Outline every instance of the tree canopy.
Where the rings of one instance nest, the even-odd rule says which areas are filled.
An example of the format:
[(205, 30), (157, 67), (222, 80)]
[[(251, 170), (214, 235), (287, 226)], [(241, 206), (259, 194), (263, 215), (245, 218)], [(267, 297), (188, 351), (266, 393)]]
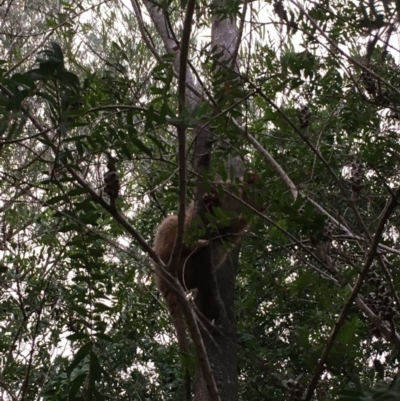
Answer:
[[(185, 368), (198, 378), (205, 363), (199, 356), (199, 349), (206, 351), (219, 395), (194, 387), (195, 401), (276, 400), (400, 400), (398, 373), (400, 361), (400, 294), (399, 200), (400, 132), (399, 1), (311, 1), (161, 0), (102, 1), (6, 0), (0, 2), (0, 312), (0, 398), (6, 400), (141, 400), (164, 401), (181, 399)], [(263, 195), (265, 211), (246, 210), (251, 222), (239, 248), (231, 254), (217, 280), (227, 311), (229, 330), (217, 339), (215, 332), (203, 327), (190, 294), (183, 302), (198, 325), (187, 332), (193, 341), (193, 354), (181, 355), (168, 311), (154, 284), (152, 244), (156, 228), (166, 216), (193, 200), (201, 179), (206, 192), (217, 180), (236, 182), (245, 170), (257, 173), (257, 191)], [(196, 149), (200, 126), (211, 134), (210, 168), (202, 176), (196, 169)], [(227, 376), (233, 386), (220, 389)], [(218, 371), (219, 361), (229, 373)]]

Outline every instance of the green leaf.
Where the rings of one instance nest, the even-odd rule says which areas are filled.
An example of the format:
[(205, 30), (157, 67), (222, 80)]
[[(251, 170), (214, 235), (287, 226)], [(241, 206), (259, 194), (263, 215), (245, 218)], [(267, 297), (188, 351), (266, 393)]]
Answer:
[(92, 342), (87, 342), (89, 343), (84, 344), (76, 353), (71, 363), (67, 368), (67, 374), (69, 378), (70, 376), (73, 371), (83, 360), (86, 357), (90, 354), (93, 346)]
[(81, 374), (76, 377), (70, 384), (69, 393), (68, 393), (70, 401), (71, 400), (75, 400), (77, 394), (82, 385), (85, 381), (87, 377), (87, 376), (86, 372), (85, 374)]

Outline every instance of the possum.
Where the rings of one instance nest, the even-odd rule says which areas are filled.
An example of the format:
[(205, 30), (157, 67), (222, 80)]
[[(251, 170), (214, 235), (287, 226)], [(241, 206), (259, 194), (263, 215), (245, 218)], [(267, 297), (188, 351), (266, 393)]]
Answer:
[[(196, 217), (194, 200), (186, 207), (184, 227), (185, 240), (182, 247), (180, 258), (176, 266), (169, 266), (169, 272), (177, 277), (180, 283), (186, 291), (197, 288), (198, 269), (202, 268), (196, 264), (196, 253), (205, 246), (211, 246), (212, 252), (212, 267), (217, 270), (224, 262), (230, 251), (241, 241), (242, 235), (249, 226), (249, 215), (245, 213), (248, 208), (231, 194), (235, 195), (244, 202), (260, 211), (265, 207), (260, 205), (260, 198), (255, 184), (259, 179), (257, 175), (248, 172), (245, 177), (241, 177), (237, 186), (229, 181), (219, 183), (211, 188), (211, 191), (203, 196), (202, 200), (206, 205), (211, 226), (204, 237), (194, 241), (187, 241), (188, 234), (194, 233), (198, 223)], [(176, 296), (171, 289), (169, 284), (164, 278), (160, 267), (154, 263), (156, 285), (166, 302), (175, 327), (179, 348), (185, 353), (189, 354), (189, 345), (186, 337), (184, 320), (182, 311)], [(178, 215), (170, 215), (163, 220), (157, 229), (154, 241), (154, 250), (163, 262), (167, 266), (174, 248), (178, 225)], [(185, 399), (190, 400), (190, 377), (187, 385)]]

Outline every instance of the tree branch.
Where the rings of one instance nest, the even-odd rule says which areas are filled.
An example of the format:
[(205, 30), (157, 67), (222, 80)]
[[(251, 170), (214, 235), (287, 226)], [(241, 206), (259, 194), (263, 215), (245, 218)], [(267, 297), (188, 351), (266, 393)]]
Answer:
[[(176, 56), (174, 62), (174, 74), (179, 80), (180, 72), (179, 74), (180, 62), (180, 55), (176, 41), (173, 37), (174, 36), (165, 20), (165, 17), (158, 7), (156, 7), (155, 3), (150, 0), (142, 0), (156, 29), (162, 40), (168, 54), (172, 54)], [(186, 97), (185, 101), (189, 104), (191, 109), (194, 109), (202, 95), (197, 90), (195, 83), (191, 74), (186, 73), (186, 85), (191, 91), (190, 95), (186, 93)], [(132, 3), (135, 0), (131, 0)]]
[(288, 187), (295, 201), (298, 195), (298, 191), (295, 185), (276, 160), (271, 156), (267, 150), (263, 148), (261, 144), (246, 130), (244, 132), (244, 136), (263, 157), (267, 162), (278, 174), (282, 180)]
[(355, 301), (356, 304), (359, 308), (367, 317), (370, 322), (378, 329), (380, 333), (382, 333), (386, 340), (390, 342), (397, 347), (400, 348), (400, 337), (398, 333), (392, 331), (378, 316), (377, 317), (358, 295)]
[(232, 57), (232, 61), (233, 65), (236, 65), (236, 62), (238, 54), (242, 40), (245, 21), (246, 14), (247, 12), (247, 8), (249, 1), (250, 0), (244, 0), (242, 8), (242, 13), (239, 27), (237, 37), (236, 43), (233, 52)]
[(386, 85), (391, 89), (398, 95), (400, 95), (399, 89), (394, 86), (390, 83), (368, 68), (352, 57), (346, 54), (320, 27), (317, 23), (307, 12), (302, 5), (301, 5), (294, 0), (289, 1), (296, 6), (300, 11), (304, 15), (305, 15), (310, 22), (313, 27), (327, 40), (331, 47), (335, 49), (335, 51), (341, 54), (348, 60), (355, 65), (356, 65), (361, 69), (380, 81)]
[(371, 245), (363, 268), (344, 307), (343, 308), (333, 328), (319, 362), (306, 394), (304, 401), (310, 401), (323, 371), (325, 362), (333, 346), (337, 336), (352, 305), (356, 298), (371, 265), (377, 253), (378, 244), (388, 219), (397, 205), (400, 194), (400, 188), (398, 188), (380, 221)]
[(180, 59), (178, 85), (178, 106), (179, 114), (178, 118), (181, 120), (177, 127), (178, 139), (178, 161), (179, 165), (178, 170), (179, 177), (178, 220), (177, 232), (171, 257), (168, 266), (169, 270), (176, 273), (176, 267), (180, 258), (183, 244), (186, 209), (186, 141), (185, 102), (186, 78), (188, 51), (190, 39), (191, 28), (195, 4), (195, 0), (188, 0), (187, 9), (183, 28)]

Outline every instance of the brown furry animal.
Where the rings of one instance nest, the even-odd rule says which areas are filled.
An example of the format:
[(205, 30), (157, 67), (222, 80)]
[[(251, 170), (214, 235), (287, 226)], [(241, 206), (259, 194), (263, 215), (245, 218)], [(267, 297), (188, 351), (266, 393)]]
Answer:
[[(196, 252), (213, 241), (213, 251), (218, 254), (213, 255), (213, 265), (218, 269), (227, 257), (225, 250), (226, 246), (222, 247), (223, 242), (230, 242), (234, 245), (238, 244), (249, 224), (248, 217), (245, 212), (247, 208), (244, 202), (258, 210), (262, 210), (254, 185), (258, 177), (251, 173), (244, 179), (240, 178), (238, 188), (231, 182), (220, 183), (221, 188), (213, 187), (210, 194), (205, 194), (203, 200), (208, 205), (211, 230), (207, 238), (202, 238), (191, 244), (186, 242), (183, 245), (180, 259), (176, 268), (177, 277), (184, 288), (189, 290), (197, 287), (194, 272), (196, 268), (194, 263)], [(164, 219), (157, 229), (154, 241), (154, 250), (165, 264), (168, 264), (173, 250), (177, 232), (178, 220), (178, 215), (170, 215)], [(185, 234), (196, 227), (194, 205), (194, 200), (187, 207), (185, 215)], [(166, 289), (160, 274), (156, 274), (156, 282), (160, 292), (164, 294)], [(215, 242), (221, 243), (221, 252), (216, 252)], [(160, 270), (155, 264), (156, 273)], [(236, 199), (235, 195), (243, 201)]]
[[(210, 228), (205, 238), (201, 238), (193, 243), (184, 242), (179, 261), (175, 269), (170, 267), (171, 275), (176, 270), (176, 275), (184, 289), (189, 290), (197, 287), (196, 276), (196, 269), (202, 268), (196, 264), (196, 253), (205, 246), (211, 246), (212, 252), (212, 265), (216, 270), (222, 265), (230, 251), (240, 242), (242, 235), (249, 225), (249, 219), (245, 212), (248, 207), (227, 192), (229, 192), (258, 210), (263, 211), (255, 184), (258, 179), (257, 175), (249, 173), (246, 177), (239, 179), (238, 186), (228, 181), (213, 187), (210, 194), (205, 194), (203, 200), (209, 208)], [(189, 353), (189, 345), (186, 337), (184, 320), (181, 308), (176, 296), (171, 290), (167, 281), (163, 278), (161, 268), (154, 263), (156, 285), (164, 297), (168, 307), (176, 329), (179, 348), (185, 353)], [(173, 250), (177, 232), (178, 222), (178, 215), (170, 215), (164, 219), (157, 229), (154, 241), (154, 250), (163, 262), (168, 265)], [(196, 223), (194, 201), (187, 206), (184, 225), (186, 242), (188, 232), (196, 230)], [(186, 371), (186, 400), (190, 400), (190, 376)]]

